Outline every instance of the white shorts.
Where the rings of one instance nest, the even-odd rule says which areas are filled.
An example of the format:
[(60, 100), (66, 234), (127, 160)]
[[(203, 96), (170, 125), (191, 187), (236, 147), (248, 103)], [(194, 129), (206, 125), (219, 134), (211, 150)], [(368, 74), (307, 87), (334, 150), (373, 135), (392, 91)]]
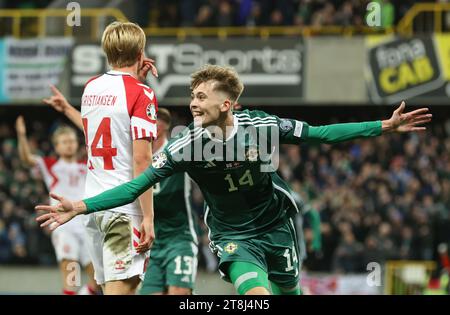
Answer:
[(88, 219), (86, 222), (86, 229), (88, 236), (88, 246), (94, 268), (96, 282), (100, 285), (110, 281), (129, 279), (135, 276), (143, 277), (150, 252), (143, 254), (138, 254), (135, 249), (139, 242), (140, 236), (140, 228), (142, 220), (142, 216), (121, 213), (110, 211), (103, 211), (88, 215)]
[(84, 267), (88, 265), (91, 261), (87, 244), (87, 237), (84, 224), (85, 218), (79, 216), (67, 223), (55, 229), (51, 234), (51, 238), (55, 251), (56, 257), (59, 263), (63, 260), (69, 260), (79, 262)]

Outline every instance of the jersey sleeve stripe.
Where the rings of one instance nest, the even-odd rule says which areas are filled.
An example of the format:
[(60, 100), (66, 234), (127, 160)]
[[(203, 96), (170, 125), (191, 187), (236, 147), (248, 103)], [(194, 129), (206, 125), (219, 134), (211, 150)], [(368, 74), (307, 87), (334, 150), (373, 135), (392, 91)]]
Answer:
[(188, 134), (177, 140), (170, 145), (168, 147), (169, 151), (181, 144), (187, 143), (188, 142), (198, 135), (200, 133), (202, 133), (202, 129), (200, 127), (199, 129), (191, 130)]
[(45, 167), (49, 175), (51, 176), (52, 180), (52, 181), (49, 186), (49, 190), (53, 190), (53, 189), (57, 184), (59, 181), (58, 177), (56, 175), (53, 171), (53, 166), (56, 164), (57, 160), (53, 158), (44, 158), (43, 160), (45, 164)]
[(138, 117), (133, 116), (131, 119), (131, 127), (132, 125), (134, 131), (133, 136), (133, 140), (141, 139), (145, 138), (152, 137), (157, 134), (156, 133), (156, 124), (153, 123)]
[(250, 117), (250, 115), (248, 114), (241, 113), (239, 114), (235, 114), (238, 118), (243, 119), (249, 119), (253, 121), (259, 121), (272, 120), (276, 120), (276, 117), (272, 116), (264, 117)]
[(196, 140), (202, 136), (204, 132), (204, 130), (201, 132), (193, 138), (189, 139), (190, 140), (186, 142), (174, 147), (171, 149), (169, 149), (170, 154), (172, 154), (172, 155), (183, 148), (188, 145), (192, 142)]

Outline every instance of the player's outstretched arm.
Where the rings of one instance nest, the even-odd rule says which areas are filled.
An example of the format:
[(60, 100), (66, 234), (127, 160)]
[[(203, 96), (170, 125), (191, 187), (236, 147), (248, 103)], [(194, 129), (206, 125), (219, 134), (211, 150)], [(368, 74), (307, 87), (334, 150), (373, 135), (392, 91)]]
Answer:
[(114, 208), (131, 203), (151, 187), (162, 179), (171, 176), (174, 171), (172, 167), (162, 167), (158, 169), (151, 167), (142, 174), (130, 181), (92, 197), (79, 201), (73, 202), (51, 192), (51, 197), (59, 201), (57, 205), (53, 206), (47, 205), (37, 205), (34, 210), (48, 212), (35, 219), (44, 227), (54, 222), (57, 224), (51, 226), (53, 229), (69, 221), (78, 214), (87, 214), (95, 212)]
[(86, 205), (83, 201), (79, 201), (73, 202), (61, 196), (59, 196), (51, 192), (50, 197), (59, 201), (57, 205), (52, 206), (48, 205), (39, 205), (35, 207), (36, 210), (41, 211), (45, 211), (48, 213), (38, 216), (35, 221), (41, 222), (40, 226), (44, 228), (48, 226), (51, 231), (69, 221), (77, 215), (80, 214), (86, 213), (87, 209)]
[(123, 184), (90, 198), (79, 201), (71, 201), (53, 193), (49, 193), (51, 197), (59, 201), (57, 205), (52, 206), (48, 205), (39, 205), (35, 207), (35, 210), (48, 212), (36, 218), (37, 222), (41, 222), (41, 227), (44, 227), (55, 222), (51, 227), (52, 230), (61, 225), (69, 221), (78, 214), (87, 214), (99, 211), (113, 208), (128, 204), (134, 201), (141, 194), (154, 184), (145, 174), (143, 174), (129, 182)]
[(20, 116), (16, 119), (16, 123), (15, 126), (17, 134), (18, 142), (18, 151), (20, 160), (28, 166), (32, 166), (36, 165), (36, 160), (32, 154), (29, 145), (28, 140), (26, 136), (26, 128), (24, 120), (22, 116)]
[(397, 110), (396, 109), (390, 119), (384, 120), (354, 123), (344, 123), (320, 126), (307, 126), (302, 136), (303, 140), (314, 142), (327, 143), (331, 144), (361, 138), (378, 136), (384, 133), (395, 132), (399, 133), (423, 131), (427, 128), (421, 125), (431, 122), (432, 114), (428, 113), (428, 108), (421, 108), (404, 114), (405, 102), (402, 102)]
[(54, 85), (50, 85), (51, 90), (53, 94), (52, 96), (43, 100), (43, 102), (51, 106), (57, 111), (62, 113), (74, 123), (79, 129), (83, 130), (83, 126), (82, 122), (81, 113), (70, 104), (64, 96)]
[(382, 121), (382, 133), (393, 132), (401, 133), (410, 132), (425, 131), (426, 127), (421, 125), (430, 122), (432, 118), (432, 114), (430, 114), (428, 108), (421, 108), (410, 112), (404, 113), (405, 105), (406, 107), (404, 100), (400, 105), (393, 113), (390, 119)]

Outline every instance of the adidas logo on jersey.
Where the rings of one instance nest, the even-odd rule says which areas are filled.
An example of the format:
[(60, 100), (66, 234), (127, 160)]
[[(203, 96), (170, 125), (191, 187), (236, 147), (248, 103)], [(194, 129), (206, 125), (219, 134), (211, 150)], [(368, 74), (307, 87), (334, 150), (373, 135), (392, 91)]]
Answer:
[(204, 166), (205, 170), (207, 168), (216, 167), (216, 164), (212, 161), (208, 161), (208, 163)]

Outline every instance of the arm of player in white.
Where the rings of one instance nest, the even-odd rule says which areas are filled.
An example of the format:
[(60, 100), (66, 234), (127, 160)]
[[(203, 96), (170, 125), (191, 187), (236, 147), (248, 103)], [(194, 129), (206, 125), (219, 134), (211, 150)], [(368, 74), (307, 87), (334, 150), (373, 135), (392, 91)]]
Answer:
[[(140, 242), (136, 249), (138, 253), (149, 250), (155, 238), (153, 220), (154, 220), (153, 201), (153, 196), (152, 187), (139, 197), (139, 200), (143, 216), (143, 221), (141, 227), (141, 237)], [(146, 139), (138, 139), (133, 141), (133, 167), (134, 177), (136, 177), (143, 173), (151, 164), (152, 156), (152, 149), (151, 142)]]
[(31, 167), (35, 166), (37, 162), (36, 161), (35, 157), (32, 155), (26, 134), (26, 128), (24, 120), (22, 116), (19, 116), (16, 121), (16, 129), (18, 141), (18, 151), (20, 160), (28, 166)]
[(50, 85), (51, 90), (53, 94), (52, 96), (43, 100), (43, 102), (53, 107), (57, 111), (62, 113), (68, 118), (81, 130), (83, 130), (83, 126), (82, 122), (81, 113), (70, 104), (64, 96), (54, 85)]

